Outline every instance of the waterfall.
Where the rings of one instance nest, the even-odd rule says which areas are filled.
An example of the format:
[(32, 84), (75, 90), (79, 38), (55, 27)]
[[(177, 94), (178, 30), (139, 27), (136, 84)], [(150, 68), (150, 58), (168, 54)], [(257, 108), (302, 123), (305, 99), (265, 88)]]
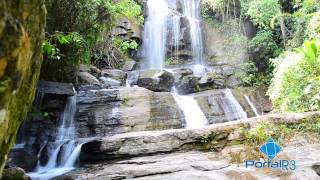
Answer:
[(243, 109), (240, 104), (237, 100), (232, 93), (233, 92), (229, 89), (225, 89), (227, 90), (224, 90), (223, 97), (219, 97), (218, 101), (222, 108), (224, 112), (227, 119), (228, 120), (230, 121), (231, 120), (245, 119), (247, 118), (247, 114)]
[(181, 1), (183, 8), (183, 13), (187, 18), (189, 22), (190, 28), (190, 35), (192, 44), (191, 45), (193, 57), (193, 62), (196, 64), (202, 64), (203, 62), (203, 47), (202, 34), (200, 20), (200, 0), (181, 0)]
[[(146, 61), (145, 69), (160, 69), (164, 68), (164, 63), (167, 53), (167, 41), (168, 33), (171, 28), (172, 32), (172, 40), (174, 48), (173, 51), (178, 51), (180, 42), (181, 18), (183, 16), (187, 19), (190, 28), (188, 33), (190, 33), (191, 48), (193, 59), (194, 64), (203, 64), (203, 45), (201, 25), (200, 16), (200, 0), (177, 0), (177, 2), (172, 0), (167, 1), (165, 0), (148, 0), (147, 4), (148, 8), (148, 17), (146, 18), (143, 37), (143, 49), (142, 51), (145, 57)], [(182, 12), (180, 15), (177, 11), (177, 4), (179, 1), (182, 7)]]
[(251, 98), (246, 95), (244, 95), (245, 98), (247, 102), (253, 111), (255, 115), (256, 116), (260, 116), (259, 112), (258, 111), (253, 103), (250, 99)]
[(147, 63), (147, 67), (145, 68), (152, 69), (159, 69), (163, 68), (164, 64), (165, 56), (166, 52), (167, 30), (167, 19), (170, 13), (170, 11), (167, 2), (164, 0), (148, 0), (147, 4), (148, 8), (148, 16), (145, 23), (144, 36), (143, 34), (144, 41), (144, 45), (143, 50), (146, 57)]
[(186, 129), (200, 128), (204, 127), (208, 125), (208, 121), (206, 117), (201, 109), (198, 104), (194, 97), (190, 96), (183, 96), (178, 94), (174, 88), (172, 95), (174, 98), (179, 107), (183, 112), (186, 124)]
[[(80, 153), (81, 147), (83, 143), (77, 142), (76, 139), (76, 133), (74, 123), (74, 116), (76, 112), (77, 95), (68, 98), (67, 103), (63, 112), (60, 119), (60, 124), (55, 139), (54, 143), (48, 143), (47, 149), (48, 151), (49, 159), (46, 165), (42, 166), (38, 162), (38, 166), (35, 172), (28, 173), (28, 175), (34, 179), (38, 179), (40, 180), (45, 179), (49, 179), (53, 177), (61, 175), (73, 169), (77, 159)], [(40, 155), (44, 148), (45, 147), (41, 147), (39, 154)]]

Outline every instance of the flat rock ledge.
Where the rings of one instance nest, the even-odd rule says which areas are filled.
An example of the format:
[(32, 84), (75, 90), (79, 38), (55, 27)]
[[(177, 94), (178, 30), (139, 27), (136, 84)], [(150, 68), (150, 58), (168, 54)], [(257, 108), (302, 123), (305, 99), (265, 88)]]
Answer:
[[(89, 163), (115, 159), (142, 156), (163, 153), (168, 153), (180, 151), (197, 150), (212, 150), (219, 151), (228, 145), (237, 144), (243, 140), (241, 131), (249, 130), (253, 128), (258, 124), (265, 122), (269, 122), (275, 124), (295, 124), (305, 120), (313, 120), (320, 117), (320, 112), (311, 112), (307, 113), (272, 114), (263, 116), (247, 119), (212, 125), (201, 129), (176, 129), (160, 131), (145, 131), (120, 134), (108, 137), (98, 138), (83, 145), (80, 157), (81, 162), (85, 164)], [(210, 147), (205, 146), (210, 143)]]

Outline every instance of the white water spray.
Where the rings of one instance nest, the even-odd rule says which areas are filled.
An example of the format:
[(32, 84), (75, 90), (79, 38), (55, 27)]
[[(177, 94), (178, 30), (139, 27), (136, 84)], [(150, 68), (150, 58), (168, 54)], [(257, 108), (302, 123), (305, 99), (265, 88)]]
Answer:
[(183, 13), (187, 18), (189, 22), (190, 28), (190, 35), (192, 44), (193, 62), (196, 64), (202, 64), (203, 62), (203, 44), (201, 28), (200, 19), (200, 0), (181, 0), (181, 1), (183, 8)]
[(245, 98), (247, 102), (251, 108), (255, 115), (256, 116), (260, 116), (259, 112), (258, 111), (253, 103), (250, 99), (251, 98), (246, 95), (244, 95)]
[(187, 129), (201, 128), (206, 126), (208, 125), (208, 121), (206, 117), (202, 111), (194, 97), (190, 96), (184, 96), (180, 95), (174, 90), (172, 94), (172, 95), (174, 98), (179, 107), (183, 112)]
[(143, 34), (144, 40), (144, 53), (146, 56), (147, 64), (146, 68), (151, 69), (159, 69), (163, 68), (166, 51), (167, 31), (167, 19), (169, 15), (170, 11), (167, 2), (164, 0), (150, 0), (147, 2), (148, 10), (148, 16), (145, 23), (144, 36)]
[(233, 92), (229, 89), (226, 89), (224, 92), (224, 98), (220, 100), (221, 105), (226, 117), (229, 121), (232, 120), (245, 119), (247, 118), (247, 114), (243, 109), (240, 104), (236, 99), (232, 93)]

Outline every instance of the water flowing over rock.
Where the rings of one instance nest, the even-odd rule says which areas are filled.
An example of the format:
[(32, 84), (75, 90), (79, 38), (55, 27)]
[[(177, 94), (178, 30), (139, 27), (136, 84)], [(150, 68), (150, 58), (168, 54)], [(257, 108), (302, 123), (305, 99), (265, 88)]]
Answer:
[(76, 131), (74, 123), (74, 118), (77, 108), (76, 107), (77, 99), (76, 95), (69, 98), (66, 105), (65, 109), (60, 118), (60, 123), (57, 134), (56, 133), (54, 142), (48, 142), (45, 148), (40, 148), (39, 154), (41, 155), (42, 151), (47, 151), (48, 159), (44, 167), (39, 160), (38, 165), (35, 172), (27, 173), (33, 178), (38, 179), (42, 179), (51, 178), (65, 173), (73, 169), (75, 165), (77, 159), (80, 153), (80, 148), (81, 150), (82, 143), (78, 142), (77, 141)]
[(147, 64), (144, 68), (155, 69), (160, 69), (167, 65), (165, 61), (169, 61), (169, 63), (182, 64), (191, 60), (191, 64), (203, 64), (204, 56), (200, 15), (200, 0), (171, 0), (167, 1), (163, 0), (149, 0), (147, 3), (148, 12), (144, 31), (143, 46), (142, 50)]
[(167, 18), (170, 13), (168, 5), (165, 0), (150, 0), (147, 2), (148, 10), (148, 16), (145, 23), (144, 38), (144, 46), (143, 50), (146, 56), (147, 62), (147, 68), (154, 69), (159, 69), (163, 68), (166, 51), (167, 23)]
[[(256, 116), (254, 111), (259, 109), (260, 112), (264, 112), (263, 107), (267, 107), (270, 101), (265, 95), (265, 90), (262, 88), (241, 88), (232, 90), (228, 89), (216, 90), (211, 90), (198, 93), (194, 94), (194, 96), (198, 103), (200, 107), (208, 119), (210, 124), (219, 123), (241, 119), (244, 119), (248, 117), (252, 117)], [(251, 105), (245, 98), (246, 96), (250, 97), (256, 100)], [(265, 111), (267, 114), (268, 110)], [(255, 109), (252, 108), (253, 105)]]
[(1, 84), (0, 101), (0, 179), (9, 150), (14, 143), (17, 131), (21, 123), (33, 101), (35, 93), (35, 89), (37, 82), (42, 61), (42, 54), (41, 49), (44, 38), (45, 18), (45, 10), (44, 1), (38, 0), (24, 2), (20, 1), (2, 0), (0, 2), (0, 80)]

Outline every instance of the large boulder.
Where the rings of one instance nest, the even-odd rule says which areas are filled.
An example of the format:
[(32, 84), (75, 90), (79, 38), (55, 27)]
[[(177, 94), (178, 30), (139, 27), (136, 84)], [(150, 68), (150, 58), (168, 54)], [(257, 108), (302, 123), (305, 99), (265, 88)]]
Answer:
[(198, 92), (200, 90), (199, 85), (200, 77), (193, 75), (186, 75), (188, 76), (184, 76), (177, 84), (176, 82), (176, 87), (178, 90), (180, 94), (186, 94)]
[(9, 168), (4, 170), (2, 175), (2, 179), (5, 180), (31, 180), (31, 178), (30, 177), (26, 175), (26, 173), (23, 169), (16, 167), (12, 168)]
[(136, 87), (132, 88), (127, 88), (123, 87), (119, 89), (104, 89), (98, 90), (80, 91), (78, 94), (78, 112), (76, 115), (76, 125), (78, 130), (79, 136), (84, 137), (100, 136), (100, 137), (135, 131), (154, 130), (159, 130), (177, 128), (182, 128), (182, 113), (170, 93), (164, 92), (156, 93), (143, 88)]
[(144, 71), (140, 71), (139, 77), (137, 83), (138, 86), (146, 88), (152, 91), (159, 92), (170, 92), (174, 84), (174, 78), (172, 74), (172, 73), (169, 72), (164, 70), (142, 70)]
[(96, 85), (100, 85), (100, 83), (98, 79), (94, 76), (91, 74), (87, 72), (79, 72), (78, 75), (78, 80), (80, 84)]
[(136, 61), (132, 60), (128, 60), (124, 62), (126, 63), (123, 65), (123, 69), (122, 70), (126, 72), (129, 71), (131, 71), (135, 69), (137, 64)]
[(20, 149), (15, 149), (11, 150), (11, 151), (8, 157), (9, 157), (7, 161), (6, 166), (10, 168), (15, 167), (19, 167), (23, 169), (28, 172), (32, 171), (36, 168), (38, 160), (38, 158), (34, 155), (32, 155), (25, 150), (26, 149), (18, 148)]
[(121, 82), (117, 80), (110, 78), (104, 77), (100, 77), (99, 79), (101, 83), (103, 88), (111, 88), (121, 86)]
[(39, 75), (42, 62), (42, 43), (44, 39), (45, 17), (45, 6), (43, 0), (21, 1), (1, 0), (0, 4), (0, 83), (0, 153), (0, 175), (1, 173), (9, 151), (12, 145), (14, 144), (17, 131), (29, 108), (32, 104), (34, 98), (37, 82)]
[(123, 70), (115, 69), (103, 69), (101, 72), (102, 77), (109, 77), (122, 82), (123, 81), (125, 76), (125, 72), (121, 71)]

